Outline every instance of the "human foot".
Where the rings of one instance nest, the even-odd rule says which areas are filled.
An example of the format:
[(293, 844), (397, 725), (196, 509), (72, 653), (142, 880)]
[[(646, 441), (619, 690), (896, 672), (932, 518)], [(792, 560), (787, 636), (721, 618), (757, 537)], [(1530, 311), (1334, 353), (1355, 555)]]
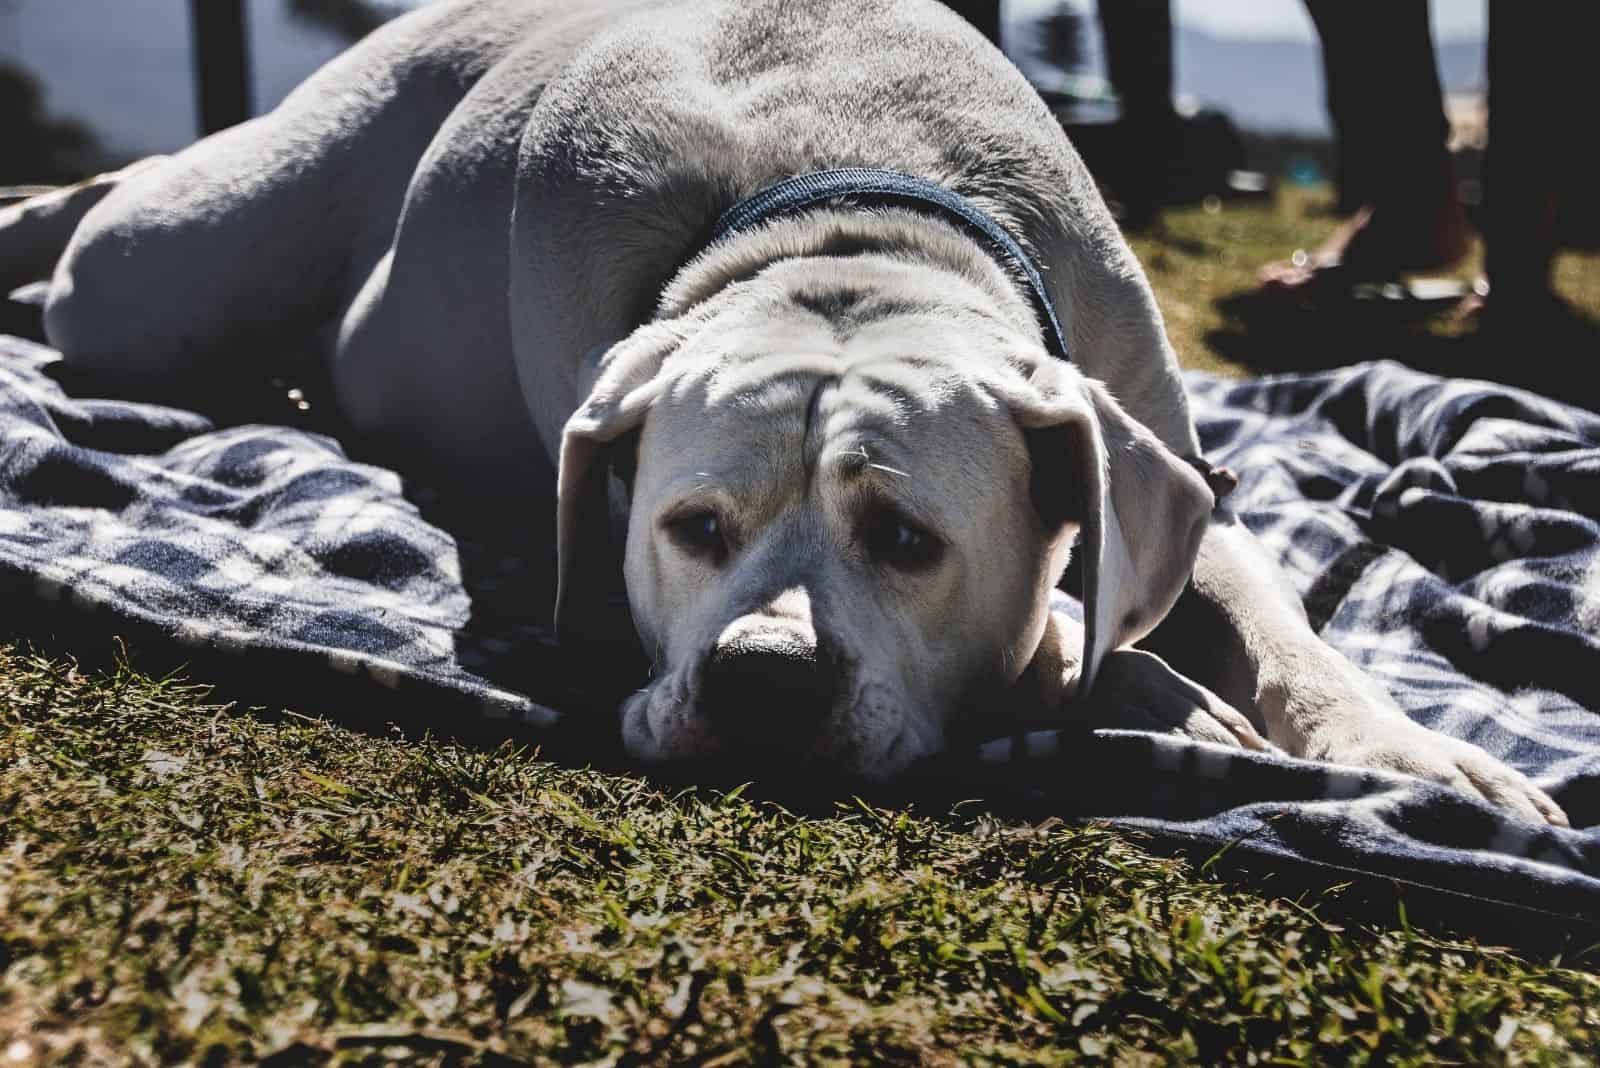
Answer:
[(1405, 272), (1440, 269), (1460, 262), (1470, 249), (1469, 226), (1463, 207), (1453, 195), (1424, 208), (1365, 205), (1338, 227), (1314, 251), (1298, 250), (1287, 260), (1265, 265), (1259, 272), (1262, 290), (1295, 294), (1310, 293), (1314, 287), (1337, 280), (1339, 285), (1394, 277)]

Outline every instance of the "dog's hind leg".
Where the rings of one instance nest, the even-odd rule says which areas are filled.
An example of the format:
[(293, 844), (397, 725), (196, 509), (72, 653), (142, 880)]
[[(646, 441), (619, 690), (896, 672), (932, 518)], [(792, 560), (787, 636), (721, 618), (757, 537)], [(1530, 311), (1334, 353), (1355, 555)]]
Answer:
[(492, 26), (503, 5), (443, 5), (396, 20), (317, 72), (270, 114), (214, 135), (120, 184), (82, 219), (53, 276), (45, 314), (46, 333), (72, 366), (118, 379), (151, 379), (214, 363), (218, 358), (303, 340), (336, 318), (365, 273), (360, 262), (365, 249), (387, 247), (412, 170), (441, 123), (504, 46), (496, 41), (517, 32)]
[(351, 247), (368, 212), (398, 198), (407, 167), (392, 144), (373, 150), (402, 175), (359, 174), (358, 151), (335, 129), (308, 129), (288, 116), (275, 113), (205, 140), (119, 186), (83, 219), (52, 277), (45, 318), (47, 337), (76, 368), (130, 380), (156, 378), (200, 366), (223, 353), (306, 335), (335, 311)]
[(546, 472), (545, 450), (534, 433), (513, 360), (506, 300), (511, 222), (519, 140), (528, 116), (550, 75), (550, 49), (544, 39), (505, 57), (479, 82), (441, 126), (415, 168), (390, 240), (374, 259), (344, 313), (330, 370), (339, 411), (363, 434), (386, 443), (407, 469), (429, 469), (452, 484), (470, 483), (484, 492), (554, 492), (553, 473)]
[(101, 174), (72, 185), (48, 191), (0, 208), (0, 292), (49, 278), (78, 224), (88, 212), (118, 186), (140, 171), (165, 159), (157, 156), (135, 162), (120, 170)]

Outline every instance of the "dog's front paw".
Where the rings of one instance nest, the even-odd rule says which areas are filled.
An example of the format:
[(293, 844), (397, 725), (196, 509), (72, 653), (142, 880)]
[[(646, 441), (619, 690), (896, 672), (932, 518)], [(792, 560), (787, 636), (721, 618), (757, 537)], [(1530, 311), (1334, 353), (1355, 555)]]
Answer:
[(1176, 735), (1192, 739), (1259, 750), (1271, 748), (1246, 717), (1209, 690), (1172, 669), (1162, 658), (1138, 649), (1122, 649), (1109, 654), (1103, 661), (1086, 706), (1092, 727), (1126, 728)]
[(1431, 731), (1404, 718), (1385, 717), (1381, 722), (1367, 721), (1359, 731), (1340, 731), (1313, 738), (1305, 755), (1311, 758), (1401, 773), (1448, 785), (1532, 821), (1563, 827), (1571, 825), (1561, 807), (1525, 777), (1475, 745)]

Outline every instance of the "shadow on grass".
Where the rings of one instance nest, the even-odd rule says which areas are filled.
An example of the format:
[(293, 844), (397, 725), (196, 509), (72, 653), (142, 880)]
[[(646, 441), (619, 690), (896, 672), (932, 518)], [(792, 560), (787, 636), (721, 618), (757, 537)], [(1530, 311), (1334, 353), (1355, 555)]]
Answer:
[(1364, 300), (1351, 300), (1331, 309), (1310, 309), (1254, 293), (1239, 293), (1215, 301), (1225, 325), (1204, 335), (1214, 351), (1260, 375), (1322, 370), (1371, 359), (1394, 359), (1420, 371), (1450, 377), (1482, 379), (1527, 390), (1600, 411), (1600, 388), (1592, 379), (1600, 353), (1600, 320), (1559, 298), (1540, 310), (1540, 315), (1515, 322), (1486, 319), (1473, 328), (1463, 324), (1438, 324), (1439, 316), (1427, 317), (1412, 303), (1376, 295)]

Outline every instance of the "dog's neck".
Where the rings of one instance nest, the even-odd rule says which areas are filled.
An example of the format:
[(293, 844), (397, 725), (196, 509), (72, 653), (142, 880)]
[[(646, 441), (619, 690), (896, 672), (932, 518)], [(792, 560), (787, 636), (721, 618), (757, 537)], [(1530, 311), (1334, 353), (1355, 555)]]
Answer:
[(718, 241), (685, 265), (667, 285), (658, 303), (657, 318), (679, 318), (731, 287), (754, 278), (783, 261), (817, 258), (879, 257), (929, 266), (982, 293), (989, 310), (1020, 331), (1038, 337), (1039, 327), (1031, 301), (1016, 280), (966, 232), (942, 220), (914, 210), (887, 208), (868, 211), (820, 208), (781, 218)]

